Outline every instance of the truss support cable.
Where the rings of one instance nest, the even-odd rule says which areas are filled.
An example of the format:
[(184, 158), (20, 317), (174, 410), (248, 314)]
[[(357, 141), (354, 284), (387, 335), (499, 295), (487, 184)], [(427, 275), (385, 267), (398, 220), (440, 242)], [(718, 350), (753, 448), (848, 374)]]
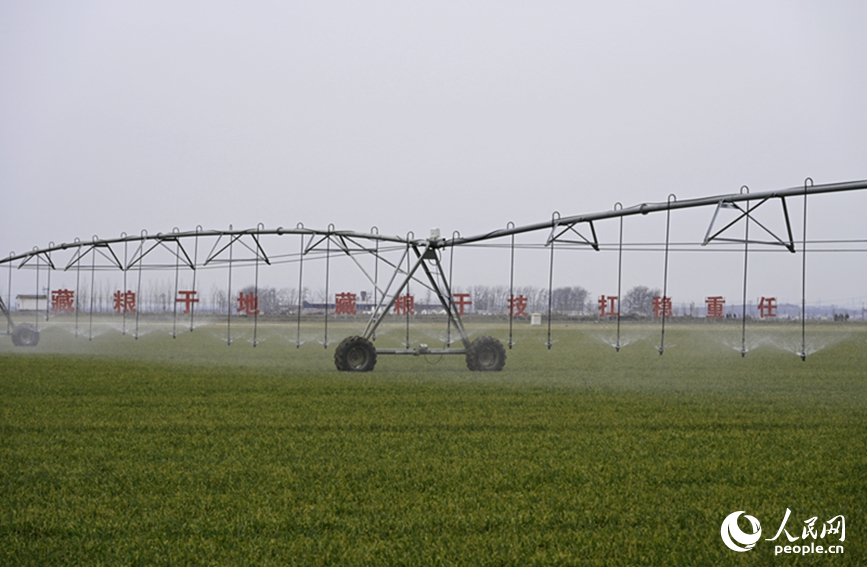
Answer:
[[(513, 320), (515, 300), (514, 295), (514, 276), (515, 254), (515, 236), (513, 233), (510, 237), (510, 262), (509, 311), (509, 337), (508, 346), (510, 350), (513, 348)], [(507, 225), (507, 228), (514, 228), (514, 223), (510, 221)]]
[[(324, 322), (324, 340), (323, 345), (326, 350), (328, 347), (328, 317), (329, 297), (330, 263), (330, 251), (331, 237), (330, 234), (326, 237), (325, 287)], [(334, 228), (334, 225), (329, 225), (328, 229), (330, 233)]]
[(122, 335), (125, 336), (127, 331), (126, 324), (128, 303), (126, 300), (128, 288), (128, 284), (127, 280), (128, 276), (128, 242), (124, 240), (123, 286), (123, 300), (122, 323)]
[[(40, 264), (40, 258), (37, 254), (36, 269), (36, 290), (34, 295), (36, 299), (36, 304), (38, 306), (39, 288)], [(37, 309), (34, 316), (35, 318), (35, 324), (38, 331), (39, 317), (38, 308)]]
[(304, 249), (304, 235), (301, 233), (300, 240), (299, 269), (298, 300), (297, 317), (296, 349), (301, 347), (301, 316), (303, 304), (303, 271)]
[(92, 258), (91, 271), (90, 308), (89, 313), (89, 340), (92, 341), (93, 337), (93, 316), (95, 296), (95, 261), (96, 257), (95, 248), (91, 248), (91, 260)]
[[(231, 346), (232, 342), (231, 333), (231, 323), (232, 301), (232, 278), (233, 256), (233, 248), (234, 238), (231, 238), (228, 246), (229, 252), (228, 275), (227, 315), (227, 346)], [(230, 231), (232, 230), (231, 224), (229, 227)]]
[(553, 277), (554, 255), (555, 241), (551, 239), (550, 244), (549, 267), (548, 290), (547, 329), (547, 339), (546, 344), (549, 351), (552, 347), (552, 317), (553, 295)]
[[(621, 315), (622, 297), (621, 293), (622, 273), (623, 230), (623, 219), (622, 215), (619, 219), (619, 232), (618, 255), (618, 272), (617, 295), (616, 330), (616, 341), (615, 348), (616, 352), (619, 352), (621, 348)], [(618, 208), (622, 209), (622, 204), (618, 202), (614, 207), (616, 211)]]
[[(742, 312), (741, 316), (742, 321), (741, 356), (745, 357), (747, 351), (745, 338), (746, 322), (748, 274), (749, 233), (750, 216), (746, 214), (745, 219), (744, 254), (743, 281), (742, 306)], [(741, 191), (749, 192), (748, 187), (743, 186)], [(746, 209), (749, 210), (749, 200), (746, 203)]]
[(47, 289), (46, 293), (45, 320), (46, 322), (49, 321), (50, 311), (51, 284), (51, 272), (52, 274), (50, 255), (48, 260), (49, 266), (47, 277)]
[(806, 267), (807, 241), (806, 237), (807, 231), (807, 204), (808, 188), (813, 186), (812, 179), (807, 178), (804, 183), (803, 227), (802, 238), (802, 302), (801, 316), (802, 346), (800, 356), (802, 361), (806, 361), (807, 352), (806, 351)]
[(172, 299), (173, 303), (173, 324), (172, 337), (177, 339), (177, 307), (178, 303), (177, 301), (179, 286), (179, 274), (180, 252), (180, 244), (179, 240), (176, 240), (175, 269), (175, 277), (174, 294)]
[[(449, 292), (448, 293), (448, 306), (447, 308), (450, 315), (453, 310), (453, 270), (454, 248), (453, 246), (450, 250), (448, 285)], [(451, 316), (447, 320), (447, 337), (446, 346), (450, 347), (452, 343), (451, 336)], [(460, 237), (460, 233), (457, 231), (453, 231), (453, 240)]]
[[(79, 314), (81, 302), (80, 299), (80, 272), (81, 264), (79, 260), (76, 264), (76, 286), (74, 306), (75, 314), (75, 325), (74, 336), (79, 336)], [(81, 243), (79, 242), (77, 254), (80, 260), (81, 250)]]
[[(196, 283), (197, 277), (197, 265), (198, 267), (197, 259), (198, 255), (199, 233), (202, 229), (201, 225), (197, 225), (194, 240), (194, 255), (193, 268), (192, 289), (193, 293), (197, 291)], [(194, 328), (194, 322), (195, 302), (190, 302), (190, 332), (193, 332)]]
[[(375, 247), (374, 286), (374, 298), (373, 302), (374, 310), (378, 307), (378, 283), (379, 261), (379, 242), (378, 238), (375, 242)], [(379, 233), (378, 227), (375, 226), (371, 228), (371, 233), (373, 233), (375, 228), (377, 235)], [(376, 340), (376, 333), (374, 332), (371, 337), (372, 342)]]
[(135, 320), (135, 330), (134, 337), (137, 341), (139, 337), (139, 326), (140, 314), (143, 303), (141, 299), (142, 267), (143, 261), (140, 255), (144, 252), (145, 234), (146, 233), (142, 232), (138, 253), (139, 257), (138, 267), (137, 296), (138, 299)]
[[(408, 276), (406, 282), (406, 286), (404, 296), (405, 326), (405, 348), (410, 348), (410, 314), (411, 308), (410, 299), (410, 290), (412, 277), (409, 272), (410, 272), (411, 266), (409, 250), (409, 244), (407, 244), (407, 254), (406, 252), (407, 270)], [(407, 238), (407, 242), (410, 243), (410, 238), (408, 233)], [(419, 256), (420, 262), (421, 260), (421, 256)]]
[[(11, 307), (11, 293), (12, 271), (12, 264), (13, 263), (9, 262), (8, 267), (8, 273), (7, 296), (7, 304)], [(7, 334), (12, 332), (11, 320), (7, 315)], [(14, 252), (10, 252), (10, 258), (14, 256)]]
[[(253, 340), (253, 346), (254, 348), (258, 345), (257, 333), (259, 309), (259, 291), (258, 287), (259, 267), (259, 253), (257, 252), (255, 256), (254, 287), (255, 300)], [(257, 235), (255, 238), (257, 250), (262, 251), (259, 241), (259, 234), (263, 226), (260, 222), (257, 228)]]
[[(669, 258), (670, 228), (670, 214), (671, 210), (669, 206), (666, 211), (666, 229), (664, 259), (664, 275), (661, 311), (662, 311), (661, 334), (659, 349), (660, 357), (664, 352), (665, 330), (668, 310), (670, 303), (667, 293)], [(667, 200), (669, 205), (674, 201), (676, 201), (676, 197), (671, 193)]]

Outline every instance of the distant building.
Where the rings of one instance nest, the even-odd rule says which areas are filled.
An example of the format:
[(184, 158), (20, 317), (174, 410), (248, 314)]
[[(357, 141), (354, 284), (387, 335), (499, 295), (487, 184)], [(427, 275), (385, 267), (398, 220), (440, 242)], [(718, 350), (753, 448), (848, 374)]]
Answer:
[(17, 311), (44, 311), (47, 306), (47, 295), (17, 295), (16, 299)]

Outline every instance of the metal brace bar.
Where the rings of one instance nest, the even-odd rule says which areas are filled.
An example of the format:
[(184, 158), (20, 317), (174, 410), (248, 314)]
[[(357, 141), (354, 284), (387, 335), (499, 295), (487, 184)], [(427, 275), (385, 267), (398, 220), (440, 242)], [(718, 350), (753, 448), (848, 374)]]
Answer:
[(314, 243), (311, 237), (311, 242), (308, 246), (304, 251), (304, 255), (306, 255), (318, 246), (327, 239), (331, 239), (329, 234), (324, 234), (319, 240)]
[(374, 251), (362, 247), (351, 238), (347, 238), (342, 235), (339, 235), (339, 240), (338, 245), (344, 252), (356, 265), (362, 273), (374, 287), (378, 291), (382, 294), (382, 290), (378, 286), (376, 281), (368, 273), (358, 260), (353, 256), (352, 252), (346, 242), (347, 239), (354, 244), (359, 247), (359, 251), (363, 251), (371, 254), (378, 258), (383, 259)]
[(434, 349), (424, 348), (423, 344), (422, 347), (415, 349), (377, 349), (376, 352), (381, 355), (411, 355), (415, 356), (426, 355), (463, 355), (467, 353), (466, 349)]
[[(396, 292), (390, 301), (387, 301), (389, 291), (400, 270), (396, 265), (389, 282), (381, 291), (382, 295), (378, 304), (374, 306), (372, 313), (364, 332), (363, 336), (368, 339), (374, 335), (376, 328), (381, 322), (376, 320), (378, 316), (384, 316), (395, 302), (398, 295)], [(404, 249), (404, 253), (401, 258), (398, 264), (402, 264), (408, 253), (408, 249)], [(388, 303), (388, 307), (383, 307)]]
[[(374, 312), (368, 325), (362, 337), (369, 340), (370, 338), (384, 319), (388, 312), (393, 306), (397, 300), (399, 295), (407, 285), (415, 273), (424, 261), (424, 255), (431, 246), (431, 241), (427, 241), (425, 245), (424, 250), (418, 257), (415, 262), (407, 272), (405, 277), (402, 282), (396, 289), (389, 300), (385, 308), (381, 313), (377, 313), (379, 307)], [(416, 250), (417, 255), (419, 250)]]
[[(754, 206), (749, 207), (745, 210), (737, 204), (726, 200), (722, 200), (718, 203), (704, 239), (701, 246), (705, 246), (710, 242), (715, 240), (723, 242), (744, 243), (744, 239), (719, 238), (720, 235), (746, 217), (761, 228), (769, 235), (775, 239), (775, 241), (769, 241), (749, 240), (750, 243), (769, 245), (776, 245), (783, 246), (794, 254), (795, 250), (791, 229), (789, 216), (784, 197), (781, 197), (783, 212), (789, 238), (789, 242), (785, 242), (759, 221), (755, 219), (751, 213), (770, 199), (772, 197), (766, 197)], [(734, 208), (741, 212), (739, 216), (724, 227), (712, 235), (710, 234), (717, 217), (718, 213), (721, 208)]]
[(10, 330), (14, 327), (14, 323), (11, 317), (11, 315), (4, 302), (1, 295), (0, 297), (0, 309), (5, 317), (7, 321), (8, 329)]
[[(143, 264), (143, 258), (156, 248), (161, 245), (160, 241), (155, 242), (151, 247), (144, 251), (144, 239), (142, 239), (141, 245), (137, 252), (138, 256), (134, 255), (132, 259), (127, 267), (128, 270), (137, 264), (141, 267)], [(67, 265), (67, 270), (69, 267)]]
[(72, 267), (77, 264), (90, 252), (93, 247), (91, 245), (88, 250), (82, 253), (83, 242), (78, 243), (78, 248), (73, 256), (70, 260), (67, 265), (64, 269), (64, 271), (68, 271)]
[[(551, 244), (551, 242), (557, 242), (591, 246), (595, 251), (599, 251), (600, 249), (597, 236), (594, 225), (592, 221), (588, 221), (591, 231), (593, 237), (592, 241), (576, 230), (575, 230), (574, 226), (579, 223), (572, 223), (570, 224), (558, 234), (554, 235), (553, 232), (546, 243), (546, 246)], [(582, 239), (581, 241), (564, 239), (560, 237), (570, 231), (572, 232)]]
[[(422, 262), (422, 267), (432, 285), (437, 296), (459, 333), (465, 348), (469, 348), (470, 342), (455, 304), (447, 299), (452, 297), (451, 291), (445, 281), (444, 273), (442, 271), (440, 259), (433, 250), (434, 254), (432, 258), (426, 258), (434, 260), (436, 265), (439, 269), (446, 295), (444, 296), (437, 283), (436, 280), (426, 264)], [(417, 248), (414, 245), (415, 253), (420, 254)], [(420, 257), (425, 260), (423, 253)]]
[(18, 266), (17, 269), (23, 268), (31, 259), (36, 258), (42, 257), (46, 262), (51, 269), (57, 269), (53, 262), (49, 250), (40, 250), (32, 253), (32, 255), (26, 256)]
[(250, 234), (256, 245), (258, 251), (257, 256), (261, 255), (261, 259), (267, 264), (265, 265), (271, 265), (270, 259), (268, 258), (267, 254), (261, 244), (259, 240), (259, 235), (255, 233)]
[[(219, 250), (215, 253), (212, 252), (206, 260), (203, 265), (204, 266), (208, 265), (210, 262), (214, 260), (221, 254), (232, 246), (232, 244), (241, 238), (242, 234), (236, 234), (232, 235), (229, 235), (229, 242), (225, 245)], [(214, 247), (215, 249), (218, 242), (219, 244), (219, 238), (217, 242)], [(223, 238), (221, 234), (220, 239)]]
[[(393, 263), (375, 250), (366, 248), (356, 242), (351, 238), (337, 233), (338, 240), (331, 239), (356, 265), (363, 274), (379, 293), (385, 295), (384, 290), (378, 286), (376, 281), (369, 274), (354, 256), (354, 253), (364, 252), (373, 255), (387, 265), (395, 269), (397, 274), (403, 271), (399, 265)], [(424, 281), (417, 278), (412, 278), (416, 283), (433, 292), (437, 292), (435, 288), (430, 286)], [(346, 240), (348, 240), (357, 246), (357, 250), (353, 250), (346, 244)], [(401, 259), (402, 264), (405, 254)]]
[[(109, 244), (105, 243), (94, 242), (94, 251), (99, 253), (102, 256), (108, 260), (113, 263), (113, 265), (122, 270), (123, 268), (123, 264), (116, 255), (113, 250)], [(107, 248), (111, 254), (111, 258), (101, 250), (101, 248)]]
[[(180, 238), (175, 237), (173, 240), (177, 243), (178, 249), (183, 255), (186, 260), (185, 264), (193, 270), (197, 269), (196, 268), (194, 259), (192, 260), (184, 247)], [(177, 250), (174, 254), (180, 259)]]

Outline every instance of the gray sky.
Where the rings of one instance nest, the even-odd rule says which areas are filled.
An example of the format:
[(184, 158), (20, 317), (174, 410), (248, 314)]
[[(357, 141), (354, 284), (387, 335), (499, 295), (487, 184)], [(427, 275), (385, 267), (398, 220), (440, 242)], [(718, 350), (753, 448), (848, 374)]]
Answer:
[[(626, 204), (736, 192), (746, 183), (754, 192), (800, 185), (810, 175), (817, 184), (867, 178), (867, 4), (860, 2), (360, 2), (12, 2), (0, 1), (0, 191), (5, 218), (0, 223), (0, 254), (97, 235), (227, 227), (326, 226), (364, 231), (375, 224), (383, 233), (426, 235), (431, 227), (468, 234), (548, 219), (555, 209), (565, 215), (610, 209), (616, 200)], [(865, 257), (862, 252), (812, 260), (811, 296), (859, 304), (867, 299)], [(814, 238), (865, 238), (866, 197), (816, 198), (808, 229)], [(574, 261), (559, 261), (558, 284), (581, 283), (595, 294), (609, 293), (617, 258), (608, 257), (583, 270)], [(677, 294), (701, 300), (716, 280), (690, 258), (673, 258), (671, 278)], [(467, 253), (463, 260), (466, 282), (495, 283), (492, 270), (508, 277), (508, 254)], [(661, 287), (662, 269), (657, 256), (632, 256), (628, 283)], [(755, 274), (788, 293), (799, 288), (799, 271), (766, 269), (756, 260)], [(704, 235), (711, 210), (686, 220), (672, 219), (679, 239), (697, 241)], [(663, 240), (664, 215), (651, 220), (634, 237)], [(735, 255), (729, 261), (732, 294), (739, 290), (743, 261)], [(544, 274), (547, 254), (537, 251), (520, 269)], [(603, 239), (616, 238), (617, 221), (599, 229)], [(800, 237), (800, 203), (792, 205)]]

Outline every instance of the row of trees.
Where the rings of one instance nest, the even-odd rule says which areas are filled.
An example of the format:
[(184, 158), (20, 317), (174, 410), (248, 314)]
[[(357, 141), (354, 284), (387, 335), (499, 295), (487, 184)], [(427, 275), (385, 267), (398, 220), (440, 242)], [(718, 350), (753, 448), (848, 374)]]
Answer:
[[(254, 294), (258, 299), (258, 308), (261, 314), (291, 314), (297, 311), (299, 296), (297, 288), (283, 288), (244, 286), (233, 292), (230, 299), (226, 288), (213, 285), (208, 293), (197, 293), (196, 313), (224, 313), (237, 306), (239, 294)], [(521, 299), (525, 313), (547, 313), (549, 306), (549, 289), (535, 286), (520, 286), (511, 291), (508, 286), (491, 286), (477, 285), (465, 288), (456, 286), (454, 293), (468, 293), (472, 305), (466, 307), (466, 313), (489, 314), (508, 314), (510, 305), (510, 295)], [(580, 285), (553, 288), (550, 295), (550, 308), (555, 314), (577, 316), (598, 314), (598, 300)], [(154, 313), (173, 313), (178, 305), (182, 311), (184, 305), (175, 303), (175, 286), (171, 280), (147, 282), (136, 296), (136, 309), (141, 312)], [(75, 307), (81, 312), (113, 312), (116, 306), (115, 290), (108, 282), (95, 287), (93, 294), (85, 283), (81, 285), (75, 297)], [(625, 293), (618, 307), (623, 315), (651, 316), (654, 297), (662, 294), (659, 290), (637, 285)], [(334, 303), (334, 294), (345, 290), (330, 291), (331, 298), (325, 298), (325, 291), (303, 288), (301, 300), (313, 303)], [(436, 297), (429, 289), (416, 287), (411, 290), (417, 305), (438, 305)], [(372, 301), (373, 292), (357, 294), (359, 303)]]
[[(482, 313), (501, 314), (509, 312), (510, 290), (508, 286), (473, 286), (466, 289), (457, 288), (455, 293), (470, 293), (470, 299), (473, 303), (471, 312)], [(588, 291), (581, 286), (557, 287), (551, 291), (551, 307), (552, 311), (559, 314), (578, 315), (586, 314), (593, 309), (588, 299)], [(539, 312), (547, 312), (549, 301), (549, 292), (547, 288), (541, 288), (534, 286), (522, 286), (514, 288), (512, 294), (515, 298), (522, 297), (526, 300), (525, 309), (526, 313)]]
[[(558, 287), (551, 290), (550, 299), (551, 312), (562, 315), (591, 315), (598, 314), (598, 299), (581, 286)], [(465, 290), (457, 289), (456, 293), (465, 292), (470, 293), (470, 299), (473, 303), (471, 312), (499, 314), (508, 313), (510, 293), (508, 286), (473, 286)], [(653, 311), (653, 298), (661, 295), (661, 291), (643, 286), (635, 286), (625, 293), (619, 306), (615, 302), (615, 308), (620, 310), (623, 315), (651, 316)], [(515, 297), (522, 296), (526, 299), (526, 312), (532, 312), (547, 313), (549, 306), (549, 289), (532, 286), (523, 286), (514, 288), (513, 294)]]

